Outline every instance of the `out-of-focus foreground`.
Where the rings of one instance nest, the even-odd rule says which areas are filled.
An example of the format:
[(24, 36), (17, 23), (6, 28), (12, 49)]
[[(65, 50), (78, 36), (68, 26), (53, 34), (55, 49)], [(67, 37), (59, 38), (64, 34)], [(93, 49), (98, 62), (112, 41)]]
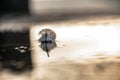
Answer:
[[(111, 80), (109, 79), (116, 80), (120, 79), (119, 74), (120, 76), (119, 70), (120, 56), (119, 52), (120, 44), (120, 14), (119, 6), (120, 1), (118, 0), (61, 0), (0, 0), (0, 58), (0, 80), (58, 80)], [(38, 41), (37, 41), (39, 37), (37, 33), (44, 27), (49, 27), (55, 31), (57, 35), (56, 44), (57, 42), (57, 47), (50, 51), (50, 57), (48, 58), (46, 53), (40, 48)]]

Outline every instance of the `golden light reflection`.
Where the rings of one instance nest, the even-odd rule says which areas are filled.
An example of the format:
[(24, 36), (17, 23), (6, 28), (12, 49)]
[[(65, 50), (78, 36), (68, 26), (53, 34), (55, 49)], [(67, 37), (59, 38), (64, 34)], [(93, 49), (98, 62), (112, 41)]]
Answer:
[[(86, 80), (97, 80), (95, 79), (104, 80), (119, 80), (119, 75), (120, 49), (120, 20), (118, 19), (116, 20), (110, 19), (106, 21), (102, 20), (99, 21), (95, 20), (95, 21), (84, 22), (84, 24), (81, 22), (71, 21), (58, 23), (42, 24), (35, 26), (32, 27), (30, 31), (31, 44), (32, 52), (32, 58), (34, 69), (31, 75), (35, 74), (36, 75), (32, 76), (32, 80), (38, 79), (43, 80), (77, 80), (81, 79)], [(46, 52), (43, 51), (39, 46), (40, 43), (37, 41), (40, 37), (42, 35), (38, 35), (38, 32), (45, 28), (49, 28), (56, 32), (57, 37), (56, 39), (57, 47), (49, 52), (50, 56), (51, 57), (47, 57)], [(88, 24), (90, 23), (92, 22), (92, 24)], [(102, 75), (103, 77), (100, 76)]]
[[(81, 25), (79, 24), (69, 25), (69, 26), (65, 24), (61, 25), (57, 24), (50, 24), (38, 26), (33, 27), (31, 31), (31, 39), (35, 39), (31, 41), (35, 43), (34, 44), (33, 46), (36, 52), (34, 53), (38, 53), (36, 58), (34, 59), (38, 59), (38, 63), (39, 61), (45, 63), (43, 62), (55, 61), (63, 58), (69, 60), (75, 60), (77, 58), (89, 59), (92, 58), (97, 58), (105, 56), (120, 56), (120, 49), (119, 51), (120, 45), (120, 36), (119, 38), (120, 30), (120, 24), (118, 23), (109, 23), (107, 24), (94, 24), (96, 25), (82, 24)], [(41, 50), (41, 48), (37, 45), (40, 43), (36, 42), (40, 37), (40, 35), (38, 35), (38, 33), (41, 29), (45, 29), (43, 28), (49, 28), (55, 31), (57, 35), (57, 39), (56, 37), (57, 43), (57, 48), (56, 48), (50, 52), (50, 58), (47, 57), (45, 52)], [(96, 55), (103, 55), (101, 56), (94, 56)]]

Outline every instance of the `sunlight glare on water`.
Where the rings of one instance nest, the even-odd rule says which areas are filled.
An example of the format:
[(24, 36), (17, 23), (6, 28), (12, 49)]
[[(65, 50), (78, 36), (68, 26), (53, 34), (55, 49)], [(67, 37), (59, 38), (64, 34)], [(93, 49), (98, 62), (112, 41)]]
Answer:
[[(70, 25), (69, 27), (66, 25), (58, 26), (60, 25), (47, 25), (37, 26), (33, 28), (34, 38), (36, 40), (37, 40), (41, 37), (38, 34), (38, 33), (41, 29), (48, 28), (49, 28), (56, 32), (57, 36), (56, 41), (58, 41), (57, 44), (57, 48), (56, 48), (50, 52), (50, 56), (49, 61), (54, 60), (60, 59), (62, 58), (69, 59), (84, 58), (88, 59), (91, 58), (95, 58), (99, 57), (94, 55), (111, 56), (120, 56), (119, 51), (120, 53), (119, 47), (120, 49), (120, 36), (119, 38), (120, 30), (119, 23), (110, 23), (108, 24), (99, 24), (91, 25), (85, 24), (87, 25), (80, 25), (74, 24), (76, 25)], [(39, 53), (39, 59), (44, 62), (44, 61), (48, 61), (48, 59), (44, 51), (40, 50), (40, 48), (39, 47), (37, 51), (41, 53), (40, 55)], [(36, 46), (39, 43), (35, 43)], [(65, 45), (64, 47), (61, 45)], [(58, 48), (59, 47), (61, 48)]]

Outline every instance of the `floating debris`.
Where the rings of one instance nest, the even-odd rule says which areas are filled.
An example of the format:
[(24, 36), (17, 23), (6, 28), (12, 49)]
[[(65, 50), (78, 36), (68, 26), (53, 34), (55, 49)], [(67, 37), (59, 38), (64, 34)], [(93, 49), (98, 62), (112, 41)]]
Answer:
[(25, 50), (20, 50), (21, 53), (25, 53), (27, 51)]
[(41, 45), (40, 46), (42, 49), (43, 50), (47, 52), (47, 55), (49, 58), (49, 54), (50, 50), (54, 49), (56, 46), (56, 42), (55, 41), (56, 37), (56, 33), (50, 29), (42, 29), (39, 33), (40, 36), (41, 34), (41, 38), (37, 41), (40, 41)]
[(16, 47), (13, 49), (17, 50), (22, 53), (25, 53), (28, 48), (29, 47), (23, 46), (18, 46), (20, 47)]
[(24, 46), (20, 46), (20, 48), (26, 49), (28, 48)]

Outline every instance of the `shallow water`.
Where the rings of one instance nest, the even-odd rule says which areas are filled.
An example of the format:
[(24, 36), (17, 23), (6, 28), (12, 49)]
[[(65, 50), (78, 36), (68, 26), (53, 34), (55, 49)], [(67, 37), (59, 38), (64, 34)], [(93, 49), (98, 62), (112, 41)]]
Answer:
[[(37, 74), (31, 77), (34, 80), (36, 79), (41, 80), (79, 80), (77, 79), (86, 80), (111, 80), (109, 79), (115, 80), (119, 80), (119, 73), (120, 53), (120, 27), (120, 19), (119, 17), (116, 19), (112, 18), (114, 19), (104, 20), (96, 20), (85, 22), (84, 23), (78, 20), (76, 21), (72, 21), (56, 23), (43, 24), (32, 27), (30, 32), (30, 36), (32, 51), (32, 60), (34, 68), (32, 74)], [(39, 47), (40, 43), (37, 41), (40, 37), (42, 35), (38, 35), (38, 32), (45, 28), (49, 28), (56, 32), (57, 37), (56, 40), (57, 47), (49, 52), (50, 56), (51, 57), (47, 57), (47, 54)]]
[[(53, 23), (44, 25), (44, 24), (40, 26), (33, 27), (31, 30), (31, 42), (33, 49), (37, 55), (39, 55), (40, 56), (34, 59), (39, 59), (35, 61), (43, 60), (41, 61), (45, 62), (44, 61), (50, 61), (59, 59), (63, 58), (68, 60), (71, 59), (73, 60), (77, 58), (87, 58), (85, 59), (93, 58), (97, 58), (106, 56), (110, 57), (111, 56), (120, 56), (120, 49), (119, 51), (120, 45), (120, 36), (119, 38), (120, 32), (120, 23), (119, 17), (117, 20), (113, 20), (113, 24), (110, 20), (106, 21), (103, 24), (100, 20), (96, 21), (96, 24), (88, 24), (89, 23), (84, 24), (80, 23), (77, 21), (76, 20), (75, 24), (71, 23), (67, 22), (69, 23), (62, 22), (64, 23)], [(45, 52), (41, 50), (41, 49), (39, 46), (40, 43), (37, 40), (41, 37), (38, 34), (40, 30), (45, 29), (45, 28), (49, 28), (56, 32), (57, 37), (56, 40), (57, 47), (53, 50), (50, 51), (50, 55), (51, 55), (49, 59), (47, 58)], [(68, 25), (69, 27), (69, 28), (67, 27)], [(95, 23), (95, 21), (93, 22)], [(42, 54), (39, 54), (40, 53)]]

